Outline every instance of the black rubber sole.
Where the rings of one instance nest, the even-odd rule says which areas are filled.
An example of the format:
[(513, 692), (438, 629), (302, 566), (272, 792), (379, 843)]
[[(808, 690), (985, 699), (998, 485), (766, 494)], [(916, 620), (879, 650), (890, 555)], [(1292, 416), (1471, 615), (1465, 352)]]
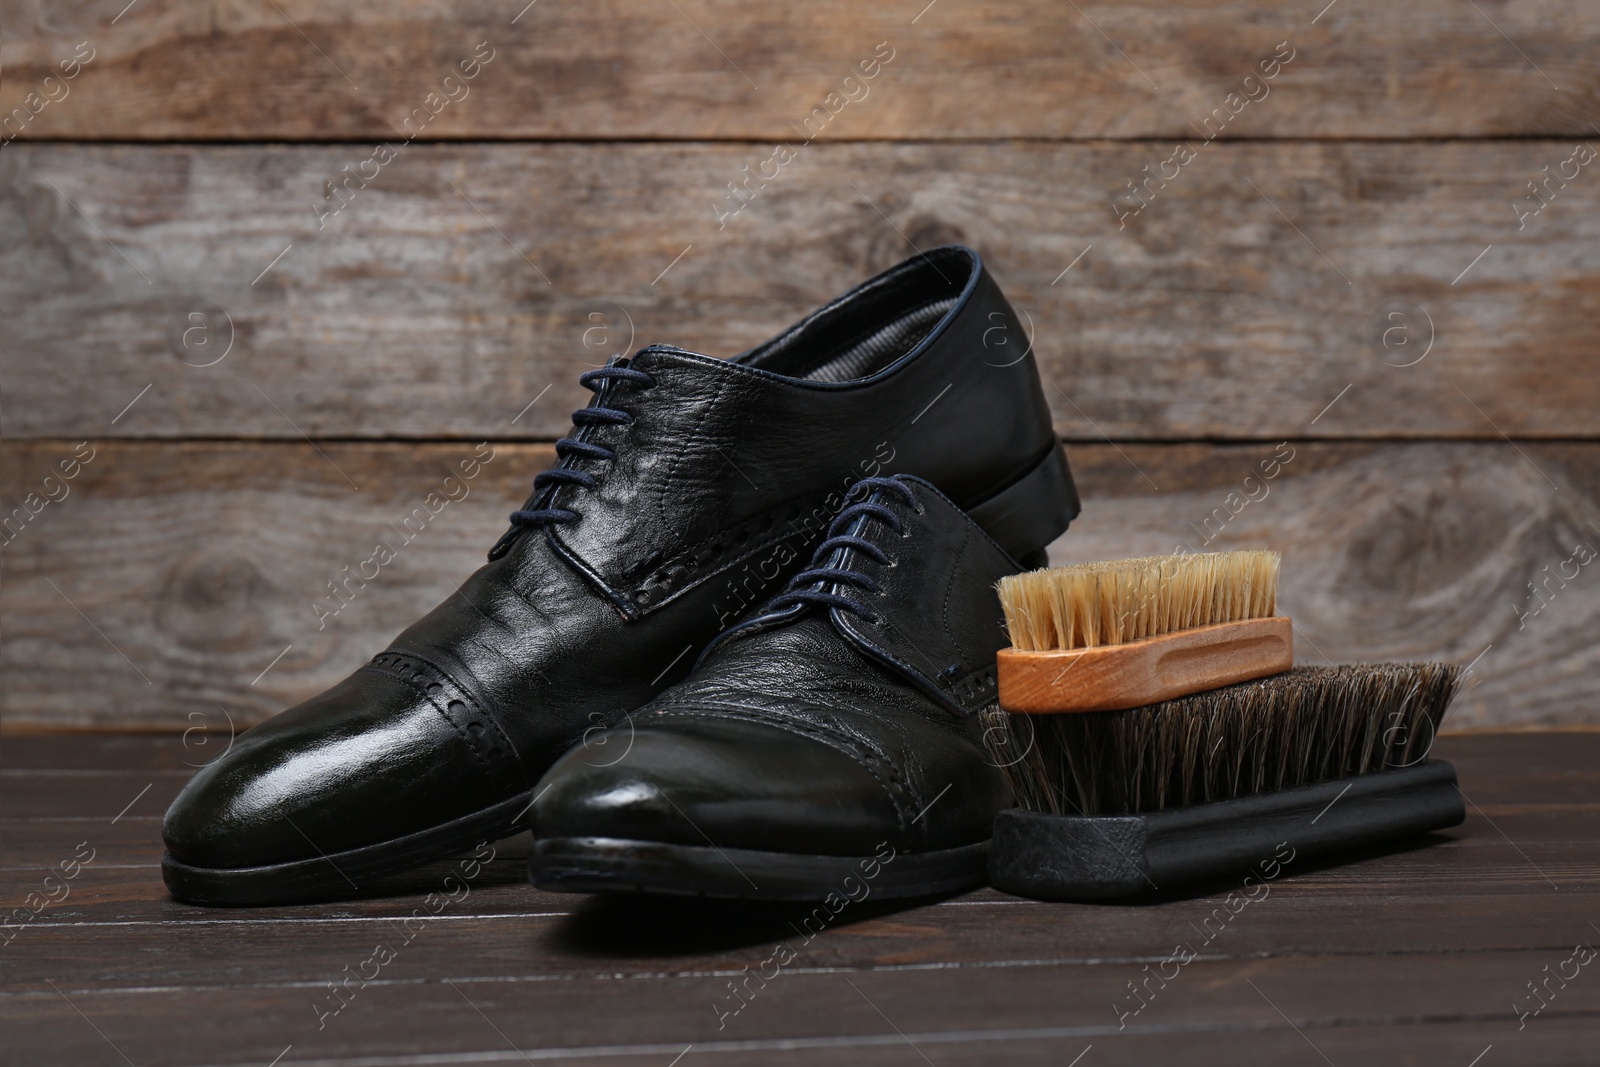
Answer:
[(782, 901), (823, 901), (833, 894), (843, 899), (914, 897), (959, 891), (987, 885), (988, 842), (932, 852), (908, 853), (885, 848), (876, 856), (829, 856), (671, 844), (639, 840), (591, 837), (539, 839), (529, 859), (529, 879), (540, 889), (563, 892), (651, 893), (687, 896)]
[(187, 865), (163, 854), (162, 876), (171, 894), (183, 902), (209, 906), (262, 906), (367, 896), (377, 880), (462, 853), (482, 843), (496, 841), (527, 829), (527, 811), (533, 799), (532, 790), (478, 812), (416, 833), (351, 850), (302, 860), (248, 868), (210, 868)]
[(1012, 809), (997, 816), (989, 865), (994, 888), (1039, 900), (1083, 900), (1123, 898), (1234, 875), (1262, 865), (1271, 873), (1256, 876), (1269, 881), (1294, 860), (1387, 844), (1460, 824), (1466, 814), (1453, 767), (1445, 761), (1430, 761), (1407, 767), (1144, 815), (1062, 816)]

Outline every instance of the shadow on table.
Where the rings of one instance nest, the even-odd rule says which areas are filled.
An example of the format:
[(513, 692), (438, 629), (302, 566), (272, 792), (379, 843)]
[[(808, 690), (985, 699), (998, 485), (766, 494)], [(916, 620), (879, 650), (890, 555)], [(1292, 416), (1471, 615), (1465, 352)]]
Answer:
[(671, 957), (771, 945), (784, 940), (796, 949), (820, 932), (837, 930), (857, 923), (918, 908), (956, 895), (848, 902), (836, 913), (822, 903), (772, 902), (622, 894), (585, 896), (554, 932), (553, 947), (573, 955), (603, 957)]
[[(1466, 836), (1461, 827), (1453, 827), (1443, 831), (1427, 833), (1378, 845), (1313, 856), (1301, 856), (1285, 866), (1279, 876), (1268, 883), (1273, 891), (1315, 888), (1326, 892), (1328, 880), (1315, 877), (1359, 864), (1411, 853), (1426, 852)], [(1240, 871), (1234, 874), (1170, 887), (1157, 887), (1136, 896), (1102, 900), (1066, 902), (1062, 904), (1096, 907), (1144, 907), (1223, 897), (1232, 892), (1255, 891), (1243, 882), (1252, 872)], [(1372, 880), (1388, 879), (1382, 867), (1366, 868), (1365, 876)], [(1349, 875), (1341, 881), (1352, 885), (1359, 876)], [(1252, 887), (1263, 880), (1258, 872), (1253, 878)], [(1372, 888), (1370, 880), (1363, 890)]]
[[(936, 903), (962, 894), (892, 900), (865, 900), (845, 905), (836, 915), (823, 904), (784, 903), (622, 894), (576, 897), (573, 912), (553, 931), (553, 946), (577, 956), (638, 958), (680, 956), (788, 942), (797, 948), (818, 931), (833, 930)], [(1462, 837), (1459, 827), (1374, 847), (1314, 857), (1302, 857), (1271, 882), (1273, 891), (1328, 890), (1330, 880), (1320, 876), (1358, 864), (1367, 864), (1361, 874), (1349, 873), (1339, 880), (1349, 886), (1361, 879), (1382, 880), (1389, 877), (1377, 861), (1408, 853), (1432, 850)], [(1231, 892), (1241, 892), (1246, 871), (1233, 876), (1155, 890), (1137, 896), (1108, 900), (1039, 903), (1038, 907), (1083, 910), (1116, 907), (1140, 909), (1209, 899), (1223, 900)]]

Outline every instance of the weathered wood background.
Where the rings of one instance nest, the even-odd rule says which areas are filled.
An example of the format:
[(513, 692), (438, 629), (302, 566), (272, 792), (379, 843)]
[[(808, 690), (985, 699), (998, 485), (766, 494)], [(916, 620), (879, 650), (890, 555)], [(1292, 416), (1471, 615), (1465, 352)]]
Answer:
[[(739, 351), (872, 272), (947, 239), (974, 244), (1024, 313), (1085, 497), (1085, 516), (1052, 552), (1060, 560), (1188, 548), (1272, 545), (1286, 554), (1284, 599), (1305, 661), (1438, 656), (1475, 664), (1456, 726), (1600, 724), (1600, 563), (1600, 429), (1600, 5), (1574, 0), (1145, 4), (1051, 2), (858, 4), (337, 2), (0, 3), (0, 519), (0, 714), (6, 727), (245, 725), (327, 685), (360, 663), (473, 569), (586, 396), (575, 376), (609, 352), (663, 339), (719, 355)], [(315, 604), (481, 440), (497, 449), (481, 476), (349, 604), (320, 627)], [(739, 211), (728, 191), (785, 142), (801, 144), (807, 119), (823, 132)], [(1277, 449), (1293, 450), (1265, 497), (1244, 503), (1246, 475)], [(1160, 170), (1183, 142), (1195, 157), (1133, 199), (1128, 185)], [(443, 79), (476, 56), (476, 78)], [(45, 480), (76, 454), (75, 478)], [(876, 55), (876, 77), (844, 81)]]

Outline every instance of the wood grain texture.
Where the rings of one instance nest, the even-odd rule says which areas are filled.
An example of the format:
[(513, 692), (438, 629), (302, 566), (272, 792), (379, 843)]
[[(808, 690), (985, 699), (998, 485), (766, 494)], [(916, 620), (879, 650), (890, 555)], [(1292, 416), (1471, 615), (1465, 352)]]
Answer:
[(432, 0), (396, 5), (376, 0), (208, 5), (142, 3), (121, 16), (98, 3), (6, 0), (4, 111), (19, 105), (83, 41), (94, 48), (94, 59), (26, 126), (28, 137), (81, 139), (382, 139), (482, 42), (495, 57), (425, 132), (429, 138), (784, 138), (884, 41), (893, 56), (859, 103), (843, 107), (827, 136), (919, 139), (1184, 137), (1286, 41), (1295, 57), (1229, 131), (1249, 137), (1467, 137), (1588, 134), (1600, 94), (1600, 15), (1589, 3), (1559, 0), (1473, 6), (1434, 0), (1402, 5), (1282, 6), (1229, 0), (1170, 5), (1133, 2), (936, 4), (922, 0), (868, 5), (830, 0), (800, 6), (693, 0), (672, 4), (487, 4)]
[[(0, 388), (8, 437), (552, 438), (567, 430), (567, 412), (588, 400), (575, 377), (607, 354), (662, 340), (725, 356), (758, 342), (872, 273), (944, 240), (976, 245), (1027, 321), (1060, 432), (1071, 439), (1480, 438), (1596, 437), (1600, 428), (1600, 162), (1589, 165), (1519, 230), (1514, 201), (1533, 177), (1570, 157), (1568, 141), (1396, 144), (1227, 143), (1206, 147), (1119, 230), (1111, 198), (1172, 152), (1163, 144), (821, 145), (808, 149), (719, 230), (729, 182), (769, 152), (755, 145), (418, 145), (405, 149), (318, 231), (324, 183), (371, 155), (364, 146), (9, 146), (0, 156), (0, 225), (17, 238), (0, 245)], [(994, 355), (1009, 358), (1027, 340), (996, 335)]]
[[(424, 444), (100, 441), (61, 501), (49, 504), (0, 549), (6, 580), (0, 591), (0, 664), (7, 674), (0, 710), (7, 724), (196, 726), (195, 743), (253, 722), (333, 684), (455, 588), (479, 563), (551, 453), (547, 446), (499, 444), (460, 502), (446, 505), (342, 608), (327, 587), (373, 554), (376, 541), (399, 542), (425, 499), (477, 445)], [(1582, 564), (1578, 546), (1600, 551), (1600, 444), (1298, 443), (1287, 445), (1076, 445), (1069, 448), (1085, 512), (1051, 549), (1055, 563), (1174, 551), (1266, 547), (1284, 553), (1280, 608), (1295, 620), (1297, 657), (1303, 663), (1439, 658), (1477, 664), (1447, 723), (1453, 727), (1600, 722), (1600, 651), (1592, 640), (1600, 615), (1600, 560)], [(9, 443), (0, 454), (0, 488), (8, 505), (36, 487), (72, 442)]]
[[(402, 1067), (525, 1062), (572, 1062), (610, 1065), (669, 1062), (684, 1050), (726, 1064), (798, 1063), (909, 1064), (922, 1053), (939, 1066), (1001, 1063), (1060, 1067), (1091, 1044), (1102, 1064), (1297, 1063), (1323, 1049), (1333, 1063), (1407, 1063), (1444, 1053), (1465, 1064), (1489, 1044), (1517, 1049), (1516, 1064), (1582, 1064), (1596, 1018), (1593, 994), (1577, 985), (1521, 1036), (1500, 992), (1559, 953), (1454, 955), (1385, 966), (1372, 960), (1193, 963), (1184, 986), (1119, 1033), (1113, 1008), (1115, 992), (1141, 976), (1141, 965), (1123, 965), (1113, 973), (907, 972), (888, 975), (837, 973), (786, 975), (719, 1032), (714, 1008), (731, 976), (722, 973), (675, 985), (653, 978), (603, 983), (428, 981), (366, 988), (324, 1031), (316, 1030), (317, 989), (194, 990), (183, 997), (195, 1015), (180, 1018), (188, 1064), (263, 1065), (293, 1043), (297, 1063), (322, 1067)], [(18, 1046), (40, 1056), (33, 1063), (85, 1063), (114, 1053), (59, 995), (13, 1003)], [(172, 1041), (150, 1022), (179, 1023), (147, 995), (117, 991), (98, 996), (62, 989), (134, 1063), (157, 1062)], [(1327, 1009), (1329, 999), (1346, 1010), (1336, 1018)]]
[[(859, 902), (806, 942), (793, 934), (799, 907), (599, 899), (539, 891), (519, 876), (526, 836), (508, 841), (459, 903), (425, 922), (403, 926), (452, 868), (448, 861), (398, 879), (391, 896), (287, 908), (205, 909), (172, 902), (158, 881), (159, 829), (150, 796), (115, 823), (109, 813), (134, 782), (173, 773), (190, 755), (181, 734), (22, 737), (0, 752), (7, 867), (0, 871), (0, 901), (15, 907), (84, 839), (99, 850), (64, 895), (0, 944), (0, 1007), (7, 1063), (169, 1062), (180, 1040), (183, 1064), (266, 1064), (293, 1045), (283, 1061), (338, 1067), (531, 1061), (668, 1062), (688, 1045), (725, 1063), (907, 1063), (919, 1049), (940, 1065), (1009, 1062), (1060, 1066), (1092, 1044), (1095, 1063), (1316, 1061), (1308, 1041), (1335, 1062), (1469, 1061), (1491, 1043), (1511, 1063), (1581, 1062), (1600, 1012), (1600, 986), (1574, 979), (1521, 1027), (1512, 1003), (1584, 941), (1600, 894), (1600, 733), (1446, 736), (1435, 751), (1461, 769), (1463, 786), (1494, 815), (1469, 807), (1468, 822), (1411, 847), (1342, 857), (1344, 862), (1294, 866), (1235, 914), (1224, 883), (1132, 905), (1046, 905), (985, 890), (939, 901)], [(1199, 954), (1120, 1025), (1118, 1004), (1180, 943)], [(756, 984), (739, 1013), (718, 1019), (730, 981), (758, 971), (779, 941), (794, 942), (795, 957), (774, 977)], [(343, 1008), (328, 989), (349, 969), (371, 976), (343, 987)], [(363, 966), (380, 942), (395, 953), (374, 975)]]
[(999, 701), (1006, 710), (1016, 713), (1045, 714), (1121, 710), (1139, 707), (1286, 671), (1293, 665), (1292, 622), (1287, 617), (1277, 616), (1212, 624), (1109, 645), (1044, 651), (1000, 650), (997, 664)]

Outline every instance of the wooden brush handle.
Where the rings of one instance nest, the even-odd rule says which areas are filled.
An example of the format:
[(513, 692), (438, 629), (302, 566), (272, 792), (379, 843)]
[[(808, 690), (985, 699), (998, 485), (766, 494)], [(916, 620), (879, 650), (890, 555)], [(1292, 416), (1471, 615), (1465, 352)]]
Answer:
[(1033, 714), (1125, 710), (1287, 671), (1293, 664), (1292, 629), (1289, 617), (1277, 616), (1205, 626), (1120, 644), (1068, 650), (1022, 651), (1010, 648), (998, 652), (999, 704), (1008, 712)]

